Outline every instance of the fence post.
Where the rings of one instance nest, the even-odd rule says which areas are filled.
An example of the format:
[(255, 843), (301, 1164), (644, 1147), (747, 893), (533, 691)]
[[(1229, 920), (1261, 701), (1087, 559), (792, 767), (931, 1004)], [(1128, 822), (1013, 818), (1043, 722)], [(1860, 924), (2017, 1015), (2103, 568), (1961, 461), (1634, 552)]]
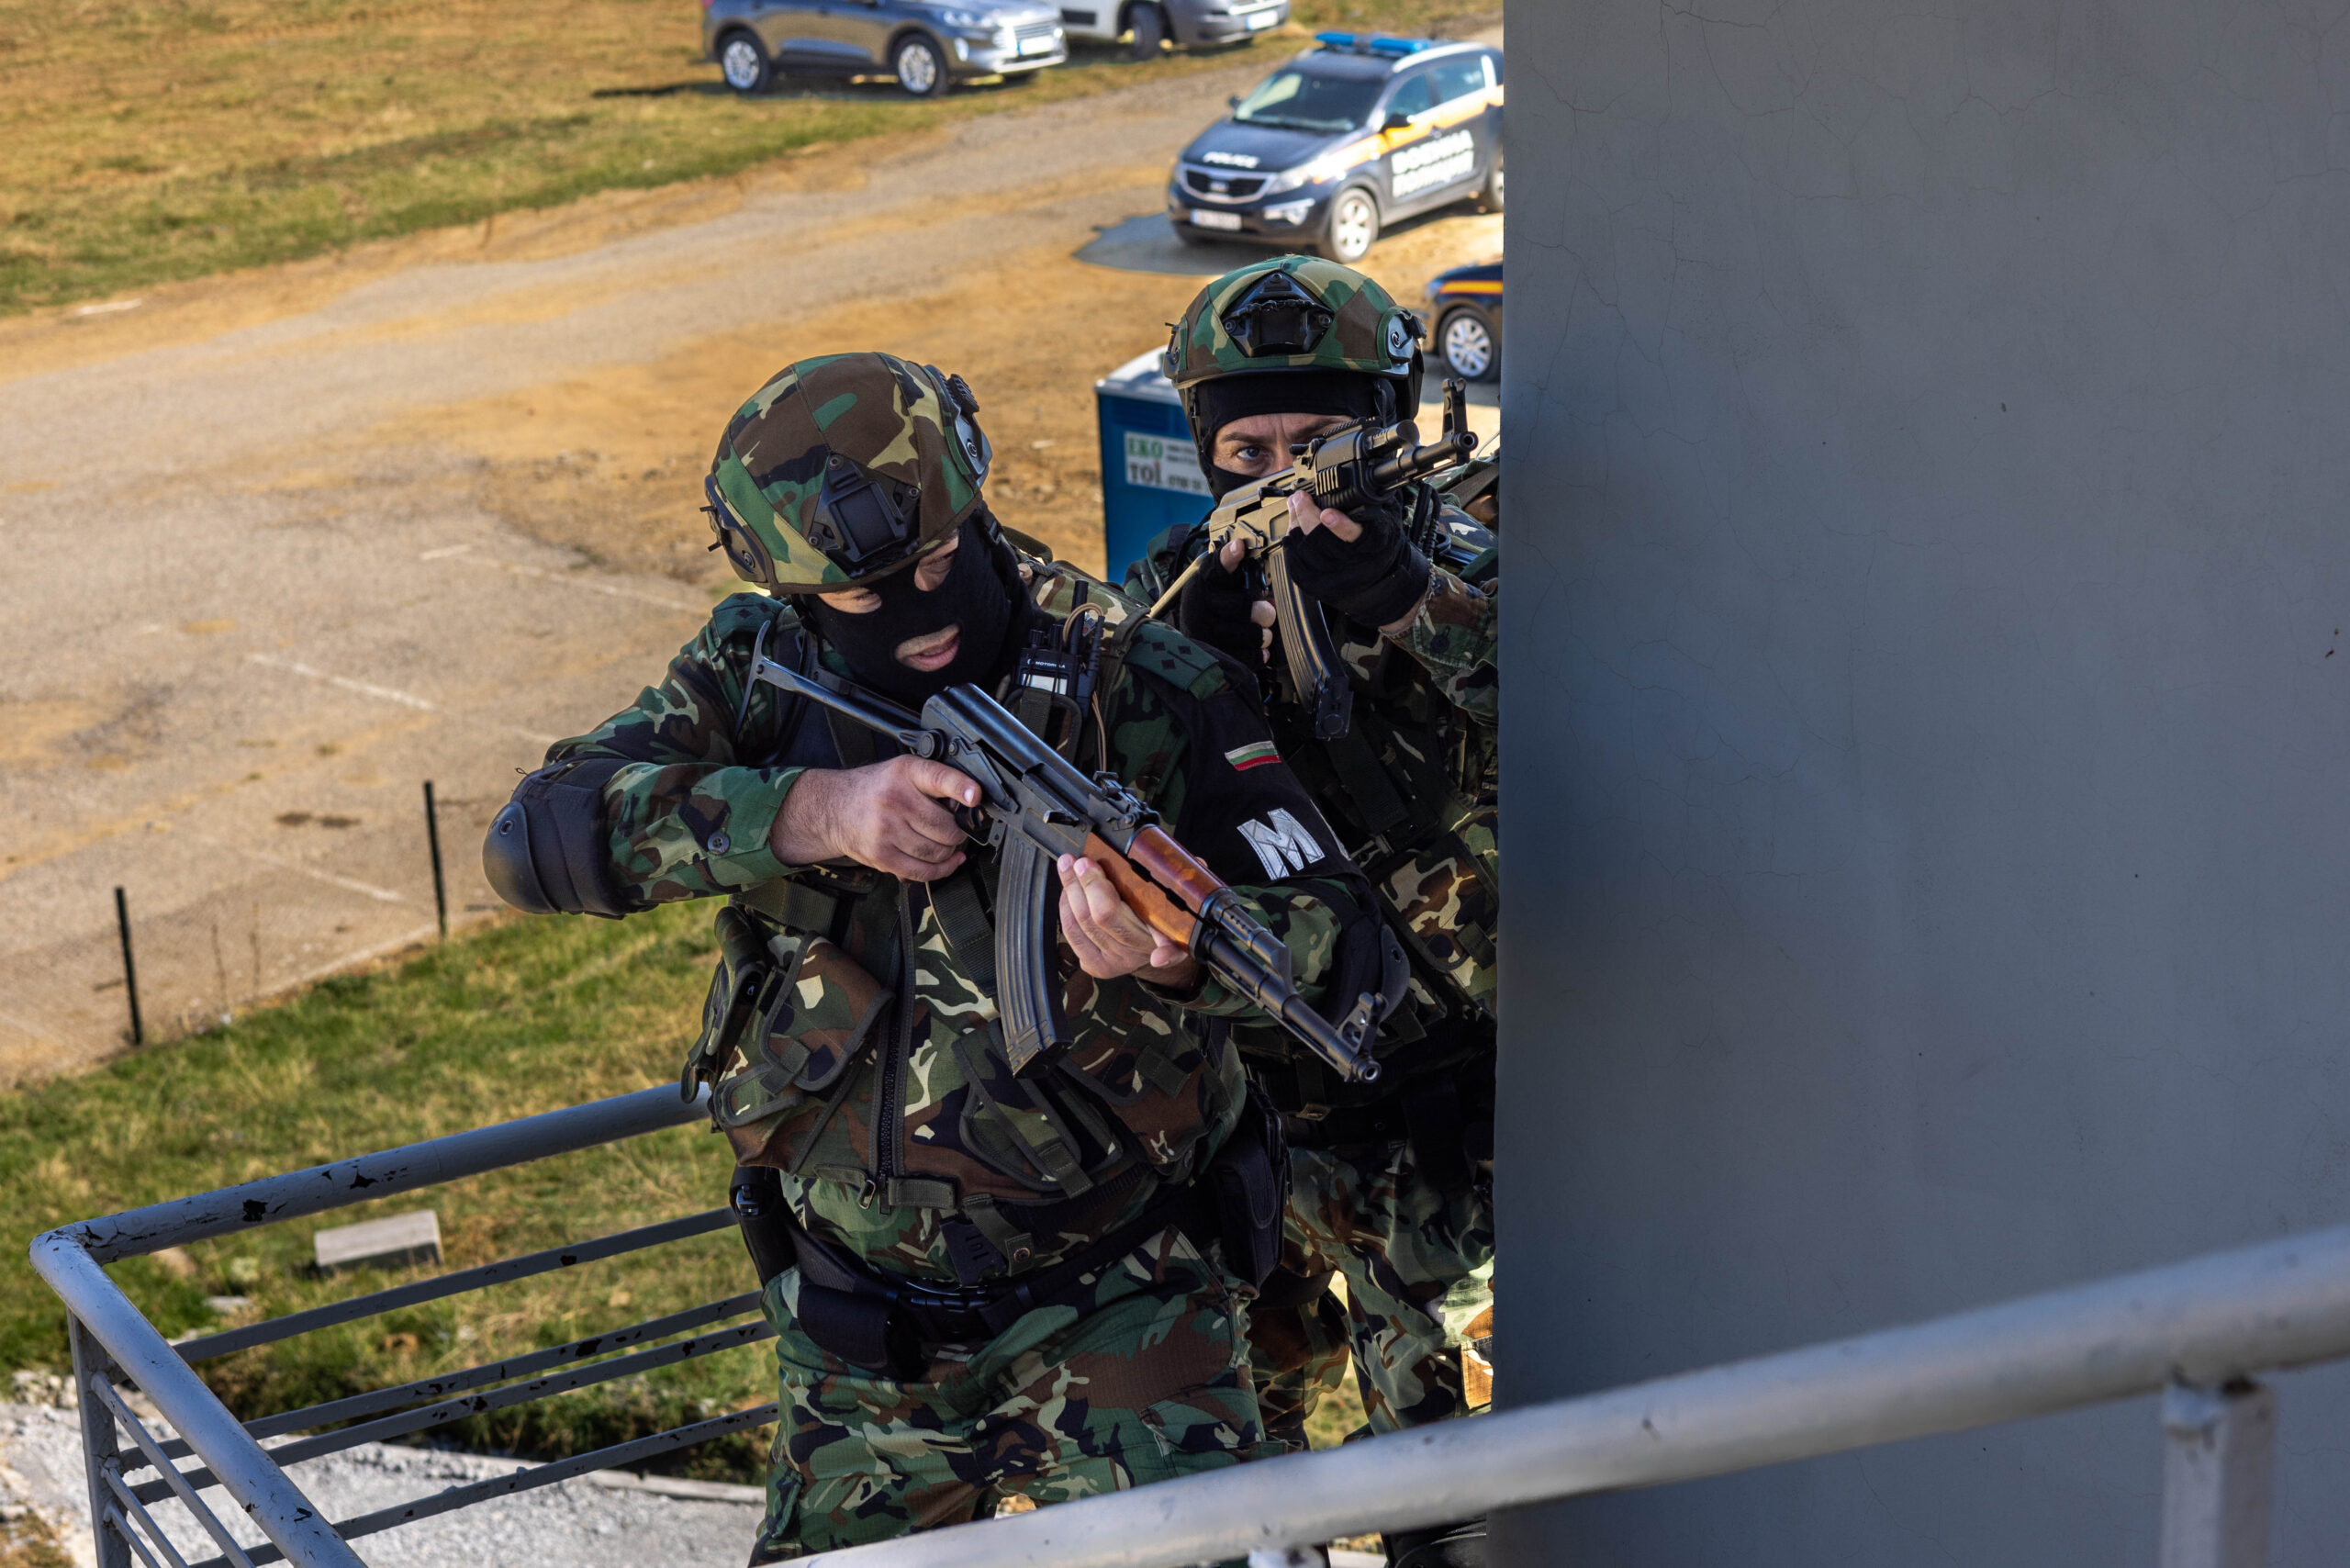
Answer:
[(118, 1435), (111, 1411), (93, 1391), (95, 1383), (111, 1376), (112, 1360), (86, 1331), (78, 1316), (69, 1314), (67, 1320), (77, 1410), (81, 1419), (86, 1475), (91, 1495), (93, 1530), (97, 1568), (134, 1568), (131, 1544), (107, 1520), (107, 1512), (117, 1505), (106, 1480), (107, 1469), (118, 1463)]
[(2232, 1382), (2215, 1391), (2173, 1382), (2160, 1406), (2165, 1444), (2160, 1568), (2266, 1568), (2271, 1515), (2276, 1406), (2273, 1390), (2247, 1380)]
[(437, 812), (433, 782), (428, 779), (423, 782), (423, 798), (440, 938), (445, 940), (449, 931), (444, 873), (437, 821)]
[(117, 886), (114, 892), (129, 1014), (131, 1042), (134, 1047), (143, 1045), (143, 1029), (133, 952), (131, 930), (127, 909), (127, 900), (124, 887)]

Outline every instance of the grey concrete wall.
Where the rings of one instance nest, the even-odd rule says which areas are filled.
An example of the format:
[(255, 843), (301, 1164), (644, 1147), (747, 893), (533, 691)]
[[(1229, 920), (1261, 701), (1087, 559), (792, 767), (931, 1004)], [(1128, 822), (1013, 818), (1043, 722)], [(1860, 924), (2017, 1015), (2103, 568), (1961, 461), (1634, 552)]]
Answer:
[[(2188, 0), (1520, 0), (1508, 14), (1513, 196), (1503, 432), (1508, 465), (1501, 1371), (1505, 1403), (1551, 1396), (1903, 1321), (2350, 1215), (2350, 6)], [(1503, 1560), (1520, 1565), (2143, 1565), (2153, 1562), (2159, 1453), (2150, 1403), (1702, 1484), (1565, 1506), (1505, 1523)], [(2285, 1379), (2278, 1564), (2338, 1563), (2350, 1545), (2350, 1373)]]

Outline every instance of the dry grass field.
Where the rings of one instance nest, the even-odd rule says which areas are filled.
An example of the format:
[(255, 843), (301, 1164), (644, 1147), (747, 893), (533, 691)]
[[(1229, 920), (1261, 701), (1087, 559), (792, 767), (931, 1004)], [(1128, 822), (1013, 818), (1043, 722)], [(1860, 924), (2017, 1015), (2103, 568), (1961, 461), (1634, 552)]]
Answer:
[[(801, 150), (890, 131), (922, 131), (966, 116), (1210, 66), (1217, 56), (1136, 64), (1103, 50), (1013, 84), (967, 89), (935, 103), (912, 103), (887, 84), (788, 83), (754, 102), (733, 98), (699, 57), (699, 12), (685, 0), (129, 0), (125, 4), (0, 0), (0, 314), (104, 297), (155, 283), (309, 256), (355, 243), (564, 203), (600, 190), (651, 187), (744, 170)], [(1459, 0), (1300, 0), (1300, 24), (1421, 27), (1478, 9)]]

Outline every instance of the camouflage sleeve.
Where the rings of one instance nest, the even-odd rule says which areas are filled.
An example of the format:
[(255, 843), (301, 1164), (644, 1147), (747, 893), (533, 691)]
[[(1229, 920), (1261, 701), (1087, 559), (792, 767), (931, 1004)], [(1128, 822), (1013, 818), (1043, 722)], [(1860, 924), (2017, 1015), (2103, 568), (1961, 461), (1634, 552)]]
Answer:
[[(1174, 837), (1230, 884), (1256, 916), (1288, 946), (1300, 995), (1315, 1003), (1330, 984), (1376, 952), (1378, 919), (1368, 883), (1345, 855), (1307, 791), (1279, 756), (1259, 705), (1241, 695), (1237, 666), (1187, 639), (1156, 627), (1137, 635), (1113, 732), (1113, 762), (1161, 815)], [(1194, 995), (1177, 999), (1188, 1011), (1262, 1021), (1253, 1005), (1211, 976)]]
[(734, 891), (773, 879), (788, 872), (767, 847), (773, 821), (801, 769), (755, 766), (739, 756), (734, 731), (753, 645), (760, 626), (773, 621), (775, 601), (744, 593), (722, 602), (700, 633), (678, 652), (661, 684), (643, 690), (634, 702), (586, 734), (559, 742), (547, 754), (550, 762), (584, 756), (623, 760), (603, 790), (612, 879), (630, 902), (640, 907)]
[(1498, 722), (1498, 581), (1476, 588), (1439, 567), (1409, 627), (1390, 640), (1427, 669), (1437, 688), (1452, 705), (1477, 720), (1491, 725)]

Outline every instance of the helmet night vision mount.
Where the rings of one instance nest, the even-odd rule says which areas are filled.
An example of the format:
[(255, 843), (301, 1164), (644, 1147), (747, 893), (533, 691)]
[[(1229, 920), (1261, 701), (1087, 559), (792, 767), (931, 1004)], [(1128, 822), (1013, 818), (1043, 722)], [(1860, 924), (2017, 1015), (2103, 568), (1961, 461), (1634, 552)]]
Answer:
[(1221, 323), (1236, 347), (1248, 357), (1311, 354), (1333, 324), (1335, 314), (1285, 272), (1268, 272), (1222, 313)]

